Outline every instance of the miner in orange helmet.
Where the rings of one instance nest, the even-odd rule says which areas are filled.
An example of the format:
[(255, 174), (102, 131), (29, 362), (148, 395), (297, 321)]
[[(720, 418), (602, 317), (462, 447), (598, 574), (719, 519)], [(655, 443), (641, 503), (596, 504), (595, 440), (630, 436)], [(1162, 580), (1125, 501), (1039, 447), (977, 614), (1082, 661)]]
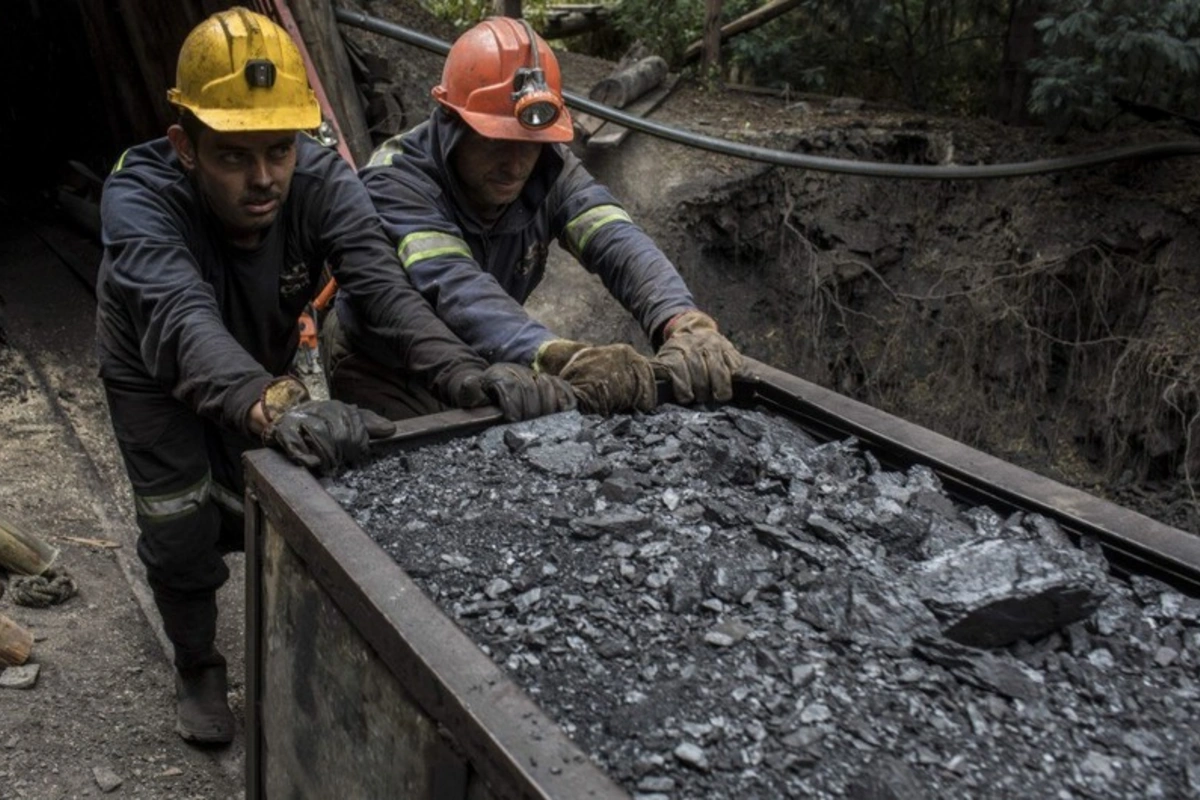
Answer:
[(101, 206), (103, 256), (97, 281), (97, 327), (99, 366), (115, 435), (131, 482), (139, 532), (137, 551), (175, 654), (178, 732), (186, 741), (228, 743), (236, 730), (227, 699), (226, 661), (216, 646), (217, 590), (230, 575), (222, 556), (242, 543), (243, 452), (267, 443), (304, 466), (329, 473), (366, 456), (370, 439), (393, 431), (393, 423), (342, 401), (314, 399), (291, 371), (298, 340), (298, 316), (315, 293), (326, 265), (365, 321), (385, 330), (376, 340), (375, 356), (451, 405), (476, 406), (522, 394), (526, 387), (547, 387), (546, 410), (557, 410), (571, 390), (517, 365), (490, 366), (445, 326), (407, 279), (351, 166), (303, 132), (317, 127), (322, 118), (298, 48), (283, 29), (266, 17), (237, 6), (209, 17), (188, 35), (179, 54), (176, 85), (167, 96), (181, 116), (162, 138), (128, 149), (105, 183)]
[[(563, 102), (559, 64), (551, 48), (524, 20), (495, 17), (474, 26), (455, 41), (446, 60), (441, 83), (431, 91), (437, 103), (428, 121), (382, 145), (360, 174), (411, 279), (448, 325), (489, 362), (516, 362), (569, 381), (584, 412), (645, 411), (656, 406), (655, 377), (668, 378), (678, 403), (730, 400), (733, 378), (742, 368), (743, 358), (696, 302), (673, 264), (566, 146), (573, 138), (573, 124)], [(528, 315), (523, 306), (544, 275), (549, 243), (560, 241), (637, 320), (656, 352), (652, 360), (628, 344), (594, 344), (562, 338)], [(389, 380), (362, 352), (374, 333), (344, 301), (325, 333), (334, 390), (357, 402), (375, 380)], [(338, 324), (355, 329), (352, 336), (338, 329)]]

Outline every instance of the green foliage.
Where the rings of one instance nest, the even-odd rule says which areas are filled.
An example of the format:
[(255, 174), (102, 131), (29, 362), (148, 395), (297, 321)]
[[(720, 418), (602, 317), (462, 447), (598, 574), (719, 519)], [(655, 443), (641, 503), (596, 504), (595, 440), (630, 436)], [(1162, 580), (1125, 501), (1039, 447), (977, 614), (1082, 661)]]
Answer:
[(705, 0), (676, 0), (670, 3), (659, 0), (622, 0), (613, 10), (613, 23), (630, 42), (641, 40), (653, 53), (662, 57), (670, 64), (678, 66), (688, 45), (702, 36), (705, 13)]
[[(462, 32), (495, 13), (494, 0), (421, 0), (421, 4), (432, 14), (454, 25), (457, 32)], [(551, 0), (522, 0), (522, 14), (525, 19), (529, 20), (535, 30), (541, 30), (544, 26), (548, 10)]]
[(1114, 97), (1194, 115), (1199, 97), (1195, 82), (1200, 71), (1200, 4), (1192, 0), (1166, 0), (1160, 3), (1143, 0), (1051, 0), (1049, 13), (1036, 24), (1042, 36), (1043, 55), (1029, 62), (1030, 69), (1037, 75), (1029, 100), (1029, 110), (1061, 126), (1078, 121), (1092, 126), (1103, 125), (1117, 114)]
[[(817, 91), (884, 99), (901, 99), (918, 108), (951, 108), (962, 111), (981, 111), (994, 85), (1007, 18), (1008, 0), (808, 0), (760, 27), (726, 40), (722, 50), (727, 76), (737, 81), (800, 91)], [(655, 0), (622, 0), (616, 11), (616, 22), (630, 40), (641, 39), (678, 69), (685, 47), (702, 38), (705, 7), (703, 0), (679, 0), (670, 4)], [(725, 0), (722, 17), (725, 24), (763, 4), (762, 0)]]

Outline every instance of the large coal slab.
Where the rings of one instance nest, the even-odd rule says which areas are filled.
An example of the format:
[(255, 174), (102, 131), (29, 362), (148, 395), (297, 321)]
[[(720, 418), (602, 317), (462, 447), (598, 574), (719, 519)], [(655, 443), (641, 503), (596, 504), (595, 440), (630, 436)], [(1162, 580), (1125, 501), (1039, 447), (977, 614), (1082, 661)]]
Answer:
[(1188, 797), (1200, 790), (1200, 682), (1200, 602), (1150, 578), (1111, 576), (1095, 543), (1071, 541), (1050, 519), (957, 504), (925, 466), (889, 472), (854, 440), (820, 443), (786, 418), (751, 409), (697, 410), (666, 406), (652, 414), (609, 419), (566, 413), (388, 456), (324, 484), (363, 529), (616, 780), (639, 799), (812, 797)]

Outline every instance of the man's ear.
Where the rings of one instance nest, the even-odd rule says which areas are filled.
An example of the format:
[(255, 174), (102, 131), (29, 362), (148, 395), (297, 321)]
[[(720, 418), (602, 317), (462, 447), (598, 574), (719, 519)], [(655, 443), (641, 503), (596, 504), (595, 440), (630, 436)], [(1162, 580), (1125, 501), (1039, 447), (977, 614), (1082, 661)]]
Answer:
[(167, 129), (167, 137), (185, 170), (190, 171), (196, 167), (196, 154), (194, 144), (181, 125), (173, 124)]

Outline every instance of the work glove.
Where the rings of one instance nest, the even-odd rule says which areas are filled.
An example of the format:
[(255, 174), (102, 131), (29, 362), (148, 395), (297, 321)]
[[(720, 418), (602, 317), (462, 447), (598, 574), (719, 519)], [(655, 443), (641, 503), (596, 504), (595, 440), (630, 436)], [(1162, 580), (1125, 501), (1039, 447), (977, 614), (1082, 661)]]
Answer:
[(655, 375), (669, 380), (675, 400), (681, 404), (711, 401), (726, 402), (732, 399), (732, 378), (744, 371), (744, 358), (719, 331), (713, 318), (697, 310), (683, 312), (665, 325), (665, 341), (659, 349), (654, 360)]
[(648, 412), (657, 405), (657, 394), (651, 362), (627, 344), (597, 346), (557, 338), (540, 346), (535, 362), (535, 370), (556, 376), (569, 383), (577, 398), (580, 411), (608, 415), (619, 412), (641, 411)]
[(575, 408), (577, 404), (576, 396), (570, 384), (562, 378), (545, 373), (539, 373), (528, 367), (512, 363), (497, 363), (488, 368), (481, 377), (484, 391), (503, 412), (507, 421), (514, 422)]
[(576, 408), (575, 394), (567, 382), (553, 375), (536, 373), (532, 368), (512, 363), (496, 363), (482, 371), (474, 370), (453, 376), (448, 389), (451, 404), (463, 408), (474, 408), (491, 403), (499, 407), (507, 421), (514, 422)]
[(262, 434), (264, 442), (280, 449), (292, 461), (323, 474), (330, 474), (361, 461), (368, 455), (370, 439), (383, 438), (395, 432), (395, 425), (374, 412), (335, 400), (312, 401), (302, 384), (294, 378), (286, 377), (272, 382), (263, 392), (263, 411), (268, 423)]

